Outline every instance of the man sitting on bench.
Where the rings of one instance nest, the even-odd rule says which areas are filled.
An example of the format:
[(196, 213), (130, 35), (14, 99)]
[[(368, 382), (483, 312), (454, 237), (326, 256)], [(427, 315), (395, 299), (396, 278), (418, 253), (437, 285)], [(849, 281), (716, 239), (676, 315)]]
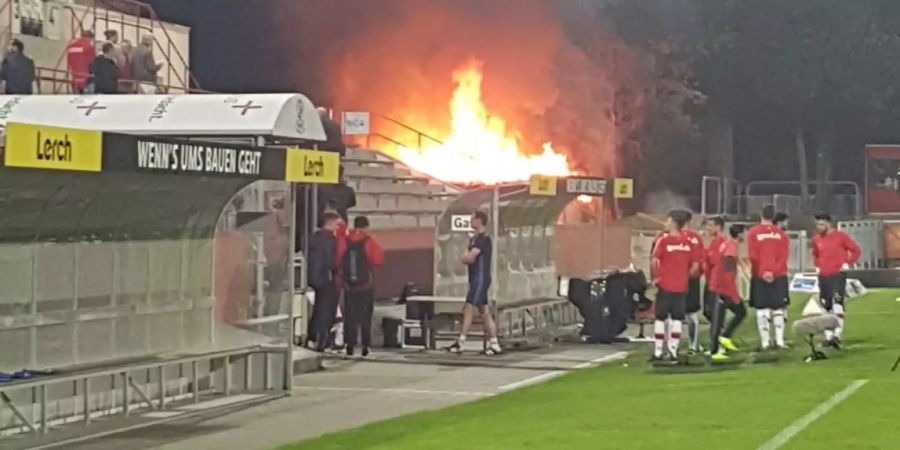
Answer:
[(486, 227), (488, 223), (487, 213), (478, 210), (473, 216), (471, 223), (475, 233), (470, 240), (467, 253), (461, 257), (461, 263), (468, 265), (468, 291), (463, 309), (463, 321), (461, 333), (457, 340), (446, 350), (452, 353), (461, 353), (476, 310), (481, 315), (486, 333), (489, 338), (489, 343), (483, 354), (489, 356), (500, 355), (502, 351), (497, 336), (496, 326), (492, 318), (488, 303), (488, 294), (491, 282), (491, 269), (492, 247), (491, 239), (486, 233)]

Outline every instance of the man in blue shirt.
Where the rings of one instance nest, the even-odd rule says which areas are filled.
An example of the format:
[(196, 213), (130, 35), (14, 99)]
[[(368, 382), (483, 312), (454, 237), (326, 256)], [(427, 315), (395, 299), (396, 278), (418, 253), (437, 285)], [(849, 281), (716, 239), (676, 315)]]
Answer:
[(463, 312), (463, 321), (461, 333), (457, 341), (446, 349), (453, 353), (461, 353), (464, 344), (475, 313), (478, 312), (482, 318), (486, 334), (489, 339), (489, 343), (483, 354), (490, 356), (499, 355), (502, 351), (497, 337), (496, 326), (491, 315), (488, 303), (488, 294), (491, 283), (491, 270), (492, 248), (491, 238), (487, 234), (488, 215), (484, 212), (478, 211), (472, 216), (472, 227), (475, 233), (469, 242), (468, 251), (461, 257), (461, 263), (468, 265), (468, 283), (469, 287)]

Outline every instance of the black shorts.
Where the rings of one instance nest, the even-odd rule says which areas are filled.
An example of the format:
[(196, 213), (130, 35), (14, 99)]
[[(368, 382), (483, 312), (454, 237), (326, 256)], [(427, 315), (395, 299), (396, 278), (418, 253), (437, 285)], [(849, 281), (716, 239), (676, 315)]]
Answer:
[(818, 276), (820, 296), (820, 300), (823, 306), (828, 312), (832, 312), (833, 305), (836, 303), (844, 306), (844, 300), (846, 297), (846, 273), (839, 274), (826, 277)]
[(701, 311), (701, 284), (699, 278), (690, 278), (688, 290), (685, 301), (685, 310), (687, 314), (695, 313)]
[(771, 309), (773, 310), (785, 308), (789, 303), (788, 279), (786, 275), (774, 279), (773, 283), (769, 283), (759, 278), (755, 278), (751, 279), (750, 299), (751, 306), (756, 309)]
[(686, 293), (673, 293), (660, 289), (657, 294), (655, 306), (655, 316), (657, 320), (664, 320), (668, 318), (681, 321), (685, 319), (686, 313), (685, 305), (686, 303)]
[(489, 289), (492, 281), (488, 279), (481, 282), (474, 282), (470, 280), (469, 287), (466, 298), (466, 303), (467, 303), (479, 308), (487, 305)]

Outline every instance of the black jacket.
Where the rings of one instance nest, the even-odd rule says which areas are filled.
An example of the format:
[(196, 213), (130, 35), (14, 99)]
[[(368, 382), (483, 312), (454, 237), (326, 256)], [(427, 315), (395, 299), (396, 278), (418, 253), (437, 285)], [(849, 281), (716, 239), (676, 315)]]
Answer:
[(330, 151), (339, 153), (342, 157), (345, 156), (346, 151), (346, 147), (343, 141), (343, 135), (340, 125), (332, 119), (324, 116), (321, 120), (326, 136), (326, 142), (320, 144), (318, 148), (325, 151)]
[(0, 65), (0, 77), (5, 83), (5, 93), (9, 95), (29, 95), (33, 93), (33, 85), (35, 74), (34, 63), (30, 58), (19, 52), (13, 52), (7, 54)]
[(337, 241), (333, 233), (323, 229), (319, 229), (311, 236), (310, 243), (308, 267), (308, 285), (316, 289), (324, 289), (335, 282), (334, 273), (336, 266)]
[(319, 225), (321, 226), (321, 222), (324, 211), (328, 206), (333, 207), (343, 219), (346, 223), (348, 220), (348, 210), (356, 206), (356, 197), (354, 189), (342, 181), (340, 183), (332, 185), (320, 185), (318, 189), (318, 209), (319, 207), (318, 216), (320, 221)]
[(95, 93), (100, 94), (114, 94), (118, 93), (119, 68), (113, 60), (101, 55), (96, 58), (93, 64), (91, 71), (93, 78)]

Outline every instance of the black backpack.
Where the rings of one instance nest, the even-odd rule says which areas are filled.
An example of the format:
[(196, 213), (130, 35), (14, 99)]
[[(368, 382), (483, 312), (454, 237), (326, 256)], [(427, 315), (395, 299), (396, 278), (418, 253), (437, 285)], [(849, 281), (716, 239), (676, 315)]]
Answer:
[(359, 241), (348, 241), (347, 249), (342, 261), (342, 270), (344, 282), (351, 288), (360, 288), (370, 285), (372, 268), (368, 260), (365, 248), (367, 242), (369, 238), (367, 237)]

